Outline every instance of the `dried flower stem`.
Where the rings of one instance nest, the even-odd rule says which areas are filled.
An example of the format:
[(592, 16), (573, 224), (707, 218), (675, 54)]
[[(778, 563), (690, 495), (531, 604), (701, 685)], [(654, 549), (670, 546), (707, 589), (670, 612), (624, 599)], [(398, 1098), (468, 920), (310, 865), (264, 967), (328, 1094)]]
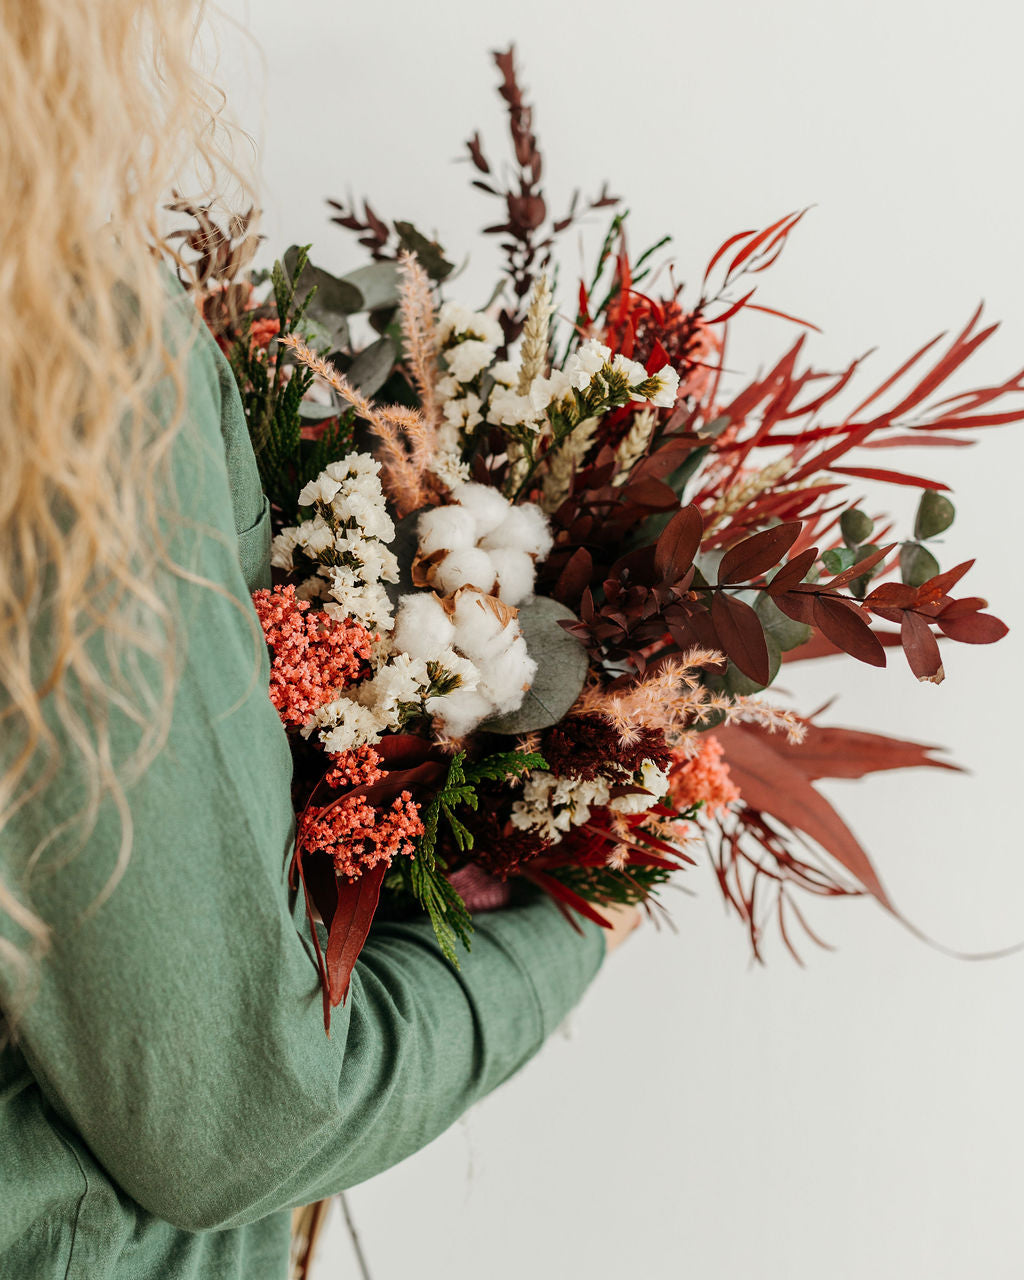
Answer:
[(633, 467), (645, 452), (652, 436), (657, 419), (656, 412), (647, 407), (635, 413), (630, 429), (620, 442), (616, 450), (615, 458), (617, 470), (612, 482), (615, 487), (625, 484)]
[(732, 515), (772, 487), (794, 467), (795, 461), (791, 454), (735, 481), (716, 500), (712, 506), (705, 524), (705, 536), (715, 530)]
[[(379, 452), (384, 482), (400, 516), (418, 508), (429, 500), (431, 488), (424, 455), (430, 447), (433, 433), (417, 411), (402, 406), (378, 407), (366, 398), (330, 362), (313, 351), (294, 333), (280, 336), (279, 341), (302, 364), (309, 368), (329, 385), (368, 422), (381, 442)], [(408, 439), (412, 447), (412, 456), (408, 453), (403, 437)]]
[(402, 277), (400, 292), (401, 320), (409, 369), (419, 396), (423, 417), (428, 424), (436, 428), (441, 422), (441, 412), (436, 390), (439, 347), (436, 331), (434, 302), (430, 279), (414, 254), (403, 250), (399, 260), (399, 270)]
[(542, 460), (546, 463), (546, 472), (542, 485), (542, 494), (540, 505), (544, 511), (549, 513), (556, 510), (568, 495), (573, 475), (591, 446), (600, 421), (598, 417), (583, 419), (560, 443), (552, 447)]

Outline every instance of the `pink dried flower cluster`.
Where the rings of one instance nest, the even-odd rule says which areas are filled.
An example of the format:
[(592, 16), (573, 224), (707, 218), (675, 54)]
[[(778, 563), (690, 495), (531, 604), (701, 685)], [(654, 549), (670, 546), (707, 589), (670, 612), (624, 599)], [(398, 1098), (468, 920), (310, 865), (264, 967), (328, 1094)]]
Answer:
[(713, 735), (705, 734), (700, 739), (700, 750), (688, 758), (682, 750), (676, 753), (676, 761), (669, 773), (669, 795), (674, 805), (682, 811), (702, 801), (707, 813), (712, 815), (740, 798), (740, 791), (729, 777), (729, 766), (723, 762), (723, 747)]
[(412, 856), (415, 841), (424, 831), (419, 805), (414, 802), (410, 792), (405, 790), (394, 800), (389, 810), (379, 810), (360, 796), (347, 797), (326, 807), (309, 807), (302, 822), (300, 838), (303, 848), (308, 852), (322, 851), (331, 857), (337, 874), (354, 882), (363, 872), (384, 861), (391, 862), (395, 856)]
[(360, 622), (335, 620), (319, 611), (310, 612), (310, 602), (295, 598), (295, 588), (290, 585), (272, 590), (262, 589), (253, 593), (253, 600), (268, 646), (272, 649), (270, 697), (285, 724), (302, 725), (321, 706), (362, 675), (371, 656), (374, 638)]
[(250, 330), (250, 343), (253, 348), (267, 349), (270, 342), (280, 333), (280, 320), (275, 317), (263, 317), (252, 322)]
[(325, 776), (324, 781), (333, 789), (370, 785), (380, 780), (385, 774), (380, 768), (381, 756), (371, 745), (366, 744), (338, 753), (327, 753), (334, 766)]

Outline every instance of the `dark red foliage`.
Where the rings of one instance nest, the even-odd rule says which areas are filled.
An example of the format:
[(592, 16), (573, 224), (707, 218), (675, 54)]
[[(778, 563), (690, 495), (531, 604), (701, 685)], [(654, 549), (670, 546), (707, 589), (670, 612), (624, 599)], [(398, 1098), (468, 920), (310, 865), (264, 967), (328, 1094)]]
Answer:
[(663, 733), (644, 727), (637, 727), (634, 740), (624, 745), (618, 733), (604, 717), (592, 714), (571, 715), (544, 733), (540, 750), (555, 776), (591, 780), (600, 775), (619, 780), (621, 770), (631, 773), (636, 771), (645, 760), (652, 760), (662, 769), (667, 768), (672, 758)]

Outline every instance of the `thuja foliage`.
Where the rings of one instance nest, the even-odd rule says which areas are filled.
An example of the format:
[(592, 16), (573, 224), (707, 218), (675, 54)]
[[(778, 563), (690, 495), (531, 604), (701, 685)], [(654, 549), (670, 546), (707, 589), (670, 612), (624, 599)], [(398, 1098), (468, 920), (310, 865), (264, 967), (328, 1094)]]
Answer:
[[(290, 518), (297, 515), (296, 496), (306, 482), (316, 477), (327, 464), (346, 454), (352, 443), (353, 417), (350, 411), (326, 422), (315, 440), (304, 440), (303, 402), (315, 379), (315, 374), (303, 365), (287, 365), (279, 347), (272, 356), (274, 344), (264, 348), (253, 341), (251, 312), (228, 355), (241, 392), (243, 406), (264, 489), (273, 504)], [(300, 248), (291, 275), (279, 259), (271, 272), (274, 317), (281, 333), (303, 333), (315, 343), (317, 325), (305, 319), (319, 287), (315, 285), (300, 296), (295, 285), (308, 261), (309, 245)]]
[(490, 755), (467, 765), (465, 751), (452, 756), (444, 783), (422, 815), (424, 830), (412, 859), (400, 859), (394, 866), (404, 890), (415, 899), (428, 914), (442, 953), (455, 967), (459, 967), (456, 943), (461, 943), (468, 951), (471, 947), (472, 921), (466, 905), (448, 878), (446, 865), (437, 857), (437, 843), (442, 820), (460, 853), (473, 849), (473, 836), (457, 814), (461, 806), (476, 810), (479, 804), (477, 788), (481, 782), (499, 781), (518, 776), (528, 770), (547, 768), (544, 758), (537, 753), (514, 750)]

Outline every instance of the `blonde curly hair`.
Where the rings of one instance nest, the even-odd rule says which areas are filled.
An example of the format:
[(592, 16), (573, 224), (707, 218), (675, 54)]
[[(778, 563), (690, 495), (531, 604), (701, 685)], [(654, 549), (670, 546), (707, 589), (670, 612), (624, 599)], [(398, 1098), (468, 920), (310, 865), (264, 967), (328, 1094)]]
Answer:
[[(104, 797), (113, 797), (123, 817), (117, 879), (131, 851), (131, 827), (124, 788), (160, 747), (168, 726), (173, 688), (173, 621), (154, 584), (162, 555), (156, 519), (171, 446), (182, 415), (183, 370), (166, 337), (165, 315), (171, 296), (161, 257), (173, 248), (160, 212), (174, 186), (207, 203), (227, 184), (249, 191), (231, 157), (232, 131), (222, 119), (224, 101), (201, 70), (205, 27), (202, 0), (0, 0), (0, 65), (5, 69), (0, 110), (0, 675), (0, 841), (14, 811), (46, 787), (59, 764), (42, 708), (51, 699), (89, 781), (87, 805), (75, 827), (88, 832)], [(29, 940), (22, 947), (0, 938), (0, 961), (26, 970), (47, 945), (47, 930), (10, 874), (0, 885), (0, 909)], [(130, 768), (111, 766), (107, 720), (113, 706), (139, 724), (140, 741)], [(109, 666), (124, 679), (99, 678), (85, 647), (99, 631), (116, 659)], [(177, 410), (155, 417), (152, 392), (163, 383), (173, 388)], [(44, 609), (49, 643), (44, 666), (33, 642)], [(155, 684), (137, 678), (143, 666), (166, 672)]]

